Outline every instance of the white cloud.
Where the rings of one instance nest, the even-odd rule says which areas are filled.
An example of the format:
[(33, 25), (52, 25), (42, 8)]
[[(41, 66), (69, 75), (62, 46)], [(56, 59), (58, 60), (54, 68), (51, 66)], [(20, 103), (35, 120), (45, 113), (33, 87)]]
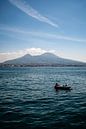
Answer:
[(12, 52), (0, 53), (0, 62), (4, 62), (4, 61), (13, 59), (23, 56), (24, 52), (23, 54), (23, 51), (18, 51), (16, 52)]
[(28, 48), (27, 50), (26, 48), (26, 53), (28, 53), (32, 55), (39, 55), (44, 53), (47, 52), (47, 51), (40, 48)]
[(28, 4), (27, 4), (25, 0), (9, 0), (9, 2), (15, 6), (28, 15), (38, 20), (39, 21), (44, 22), (54, 27), (58, 27), (59, 26), (46, 17), (42, 15), (36, 10), (33, 8)]

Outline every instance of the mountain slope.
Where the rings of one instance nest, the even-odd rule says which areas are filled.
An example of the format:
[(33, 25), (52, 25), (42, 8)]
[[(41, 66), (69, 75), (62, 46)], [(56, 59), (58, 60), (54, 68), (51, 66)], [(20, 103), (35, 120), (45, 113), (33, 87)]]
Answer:
[(45, 54), (34, 56), (29, 55), (31, 54), (27, 54), (22, 57), (16, 59), (5, 61), (4, 64), (16, 64), (16, 65), (20, 64), (21, 66), (21, 64), (26, 65), (24, 64), (28, 65), (32, 65), (30, 64), (35, 65), (35, 64), (38, 65), (82, 65), (86, 64), (86, 63), (84, 63), (77, 61), (67, 59), (61, 58), (53, 54), (49, 53), (43, 53)]

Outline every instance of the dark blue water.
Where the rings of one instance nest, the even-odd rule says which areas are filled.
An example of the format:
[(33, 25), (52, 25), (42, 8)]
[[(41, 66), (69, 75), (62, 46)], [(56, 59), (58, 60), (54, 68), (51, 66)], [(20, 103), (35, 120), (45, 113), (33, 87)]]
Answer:
[[(85, 129), (86, 127), (86, 67), (34, 67), (28, 67), (26, 68), (0, 68), (0, 129), (36, 129), (34, 128), (41, 129), (77, 129)], [(68, 85), (72, 87), (73, 90), (68, 92), (64, 91), (55, 91), (54, 86), (56, 82), (63, 84), (67, 83)]]

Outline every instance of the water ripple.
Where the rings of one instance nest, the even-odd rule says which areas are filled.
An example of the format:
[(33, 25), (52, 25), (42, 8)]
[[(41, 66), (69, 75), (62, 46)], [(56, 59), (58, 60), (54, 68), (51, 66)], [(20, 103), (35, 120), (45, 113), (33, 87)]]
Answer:
[[(86, 68), (74, 67), (60, 67), (62, 68), (42, 67), (38, 68), (36, 67), (32, 68), (28, 67), (30, 68), (6, 68), (0, 69), (0, 129), (18, 129), (41, 129), (39, 128), (48, 129), (58, 129), (56, 128), (63, 129), (67, 129), (80, 128), (85, 129), (86, 127), (86, 75)], [(63, 85), (63, 84), (68, 83), (68, 85), (72, 87), (73, 90), (69, 92), (64, 91), (60, 91), (56, 92), (54, 88), (54, 86), (56, 82), (58, 82)]]

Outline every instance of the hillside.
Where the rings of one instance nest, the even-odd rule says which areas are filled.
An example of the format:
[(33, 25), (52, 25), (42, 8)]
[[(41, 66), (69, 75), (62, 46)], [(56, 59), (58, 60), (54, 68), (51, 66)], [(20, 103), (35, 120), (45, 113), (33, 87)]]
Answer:
[(43, 53), (45, 54), (34, 56), (33, 56), (29, 54), (27, 54), (22, 57), (15, 59), (6, 61), (2, 64), (7, 65), (5, 64), (14, 65), (25, 65), (23, 66), (27, 65), (31, 65), (34, 66), (39, 65), (43, 65), (47, 66), (45, 65), (53, 66), (57, 66), (64, 65), (62, 66), (67, 65), (86, 65), (86, 63), (81, 62), (68, 59), (65, 59), (55, 55), (51, 53)]

